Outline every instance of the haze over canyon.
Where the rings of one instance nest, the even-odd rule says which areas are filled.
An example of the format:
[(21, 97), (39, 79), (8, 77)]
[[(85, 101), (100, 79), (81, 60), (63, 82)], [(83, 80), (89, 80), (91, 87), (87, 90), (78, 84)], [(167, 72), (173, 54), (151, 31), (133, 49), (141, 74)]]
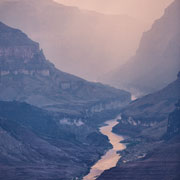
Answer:
[(180, 180), (180, 174), (180, 49), (180, 0), (91, 0), (60, 0), (56, 1), (50, 0), (0, 0), (0, 179), (5, 180), (141, 180)]

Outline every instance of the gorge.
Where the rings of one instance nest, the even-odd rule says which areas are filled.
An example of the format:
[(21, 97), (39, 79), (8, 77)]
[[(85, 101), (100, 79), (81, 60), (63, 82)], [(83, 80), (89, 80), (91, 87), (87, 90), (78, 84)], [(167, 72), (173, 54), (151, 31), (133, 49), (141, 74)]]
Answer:
[(100, 160), (99, 160), (92, 166), (90, 171), (88, 175), (83, 178), (83, 180), (91, 180), (95, 179), (103, 173), (103, 171), (107, 170), (113, 167), (115, 167), (121, 156), (120, 157), (119, 151), (121, 151), (125, 149), (126, 148), (125, 144), (122, 144), (121, 141), (125, 139), (123, 137), (112, 132), (113, 127), (117, 125), (118, 124), (118, 120), (121, 119), (121, 116), (117, 116), (115, 119), (111, 120), (105, 122), (105, 126), (100, 127), (100, 131), (103, 135), (107, 136), (112, 146), (112, 149), (108, 150), (105, 155), (102, 156)]
[(0, 133), (2, 136), (0, 138), (0, 179), (13, 180), (25, 180), (23, 179), (31, 180), (35, 178), (39, 180), (52, 179), (71, 179), (75, 177), (80, 178), (84, 176), (92, 165), (111, 147), (107, 137), (102, 134), (98, 131), (98, 126), (107, 120), (116, 116), (117, 112), (131, 101), (131, 93), (98, 83), (89, 82), (73, 75), (61, 71), (54, 66), (50, 61), (46, 59), (42, 50), (40, 49), (39, 44), (33, 41), (25, 34), (19, 30), (10, 27), (0, 22)]
[[(131, 56), (133, 43), (140, 34), (138, 23), (129, 17), (118, 15), (105, 15), (95, 12), (91, 12), (73, 7), (67, 7), (56, 3), (52, 0), (1, 0), (0, 5), (0, 180), (111, 180), (180, 180), (180, 174), (180, 61), (179, 16), (180, 5), (179, 0), (175, 0), (165, 11), (164, 15), (154, 23), (150, 31), (145, 32), (135, 57), (131, 58), (129, 62), (105, 77), (103, 82), (111, 84), (122, 89), (98, 82), (93, 82), (80, 78), (85, 76), (91, 79), (103, 73), (110, 61), (114, 63), (117, 59), (125, 62), (126, 55)], [(56, 60), (61, 64), (66, 64), (66, 68), (71, 72), (81, 73), (81, 77), (65, 72), (54, 65), (52, 61), (58, 64)], [(124, 17), (128, 21), (123, 23)], [(136, 93), (132, 94), (125, 89)], [(114, 56), (110, 56), (113, 51)], [(77, 72), (79, 67), (81, 71)], [(132, 37), (135, 32), (136, 36)]]

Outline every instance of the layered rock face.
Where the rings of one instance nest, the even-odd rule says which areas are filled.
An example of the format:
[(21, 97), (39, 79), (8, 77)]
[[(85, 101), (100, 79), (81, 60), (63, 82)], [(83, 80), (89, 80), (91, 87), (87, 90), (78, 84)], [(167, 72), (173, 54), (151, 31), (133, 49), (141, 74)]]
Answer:
[[(79, 113), (86, 110), (90, 107), (96, 106), (96, 104), (110, 104), (108, 107), (116, 108), (128, 103), (130, 100), (130, 94), (124, 91), (118, 90), (109, 86), (105, 86), (99, 83), (92, 83), (84, 80), (75, 76), (65, 73), (55, 68), (45, 57), (42, 50), (39, 47), (38, 43), (34, 42), (28, 38), (25, 34), (18, 30), (10, 28), (2, 23), (0, 23), (0, 76), (0, 100), (13, 100), (24, 101), (37, 106), (49, 109), (50, 110), (71, 112), (72, 113)], [(113, 106), (110, 105), (115, 102), (121, 105)]]
[(39, 44), (34, 42), (31, 40), (24, 34), (20, 31), (9, 27), (4, 25), (3, 23), (0, 23), (0, 63), (1, 77), (5, 75), (12, 74), (16, 75), (21, 73), (26, 75), (31, 74), (36, 71), (40, 73), (40, 71), (42, 71), (42, 75), (48, 75), (47, 70), (48, 72), (48, 66), (42, 51), (39, 47)]
[(140, 45), (137, 51), (135, 56), (130, 59), (126, 64), (122, 66), (115, 72), (108, 74), (107, 81), (108, 83), (122, 88), (131, 90), (134, 93), (146, 94), (154, 92), (166, 86), (175, 79), (180, 67), (180, 23), (179, 19), (180, 15), (180, 0), (175, 0), (165, 11), (164, 15), (158, 20), (154, 23), (151, 29), (147, 32), (145, 32), (141, 40)]

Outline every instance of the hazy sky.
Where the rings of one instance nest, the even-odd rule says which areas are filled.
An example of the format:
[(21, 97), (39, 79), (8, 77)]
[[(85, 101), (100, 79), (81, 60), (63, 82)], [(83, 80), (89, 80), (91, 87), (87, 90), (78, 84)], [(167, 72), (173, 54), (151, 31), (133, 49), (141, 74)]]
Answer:
[(66, 5), (77, 6), (83, 9), (94, 10), (98, 12), (113, 14), (125, 14), (150, 23), (161, 16), (162, 16), (164, 10), (169, 4), (173, 2), (173, 0), (54, 0), (61, 3), (62, 3)]

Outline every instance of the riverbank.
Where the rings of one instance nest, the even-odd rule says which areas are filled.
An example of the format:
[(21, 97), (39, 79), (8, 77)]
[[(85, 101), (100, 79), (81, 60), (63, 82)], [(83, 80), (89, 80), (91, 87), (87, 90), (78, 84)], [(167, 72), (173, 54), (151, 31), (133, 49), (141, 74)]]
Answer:
[(126, 145), (120, 142), (124, 140), (124, 138), (123, 137), (112, 132), (113, 127), (117, 125), (120, 118), (120, 116), (117, 116), (115, 119), (111, 120), (105, 122), (105, 126), (103, 126), (100, 128), (100, 132), (104, 135), (108, 137), (109, 141), (112, 145), (112, 149), (108, 150), (104, 156), (102, 156), (100, 160), (92, 166), (90, 171), (88, 175), (83, 178), (83, 180), (94, 180), (104, 172), (104, 171), (116, 166), (117, 164), (117, 163), (121, 157), (119, 153), (118, 152), (123, 150), (126, 149)]

